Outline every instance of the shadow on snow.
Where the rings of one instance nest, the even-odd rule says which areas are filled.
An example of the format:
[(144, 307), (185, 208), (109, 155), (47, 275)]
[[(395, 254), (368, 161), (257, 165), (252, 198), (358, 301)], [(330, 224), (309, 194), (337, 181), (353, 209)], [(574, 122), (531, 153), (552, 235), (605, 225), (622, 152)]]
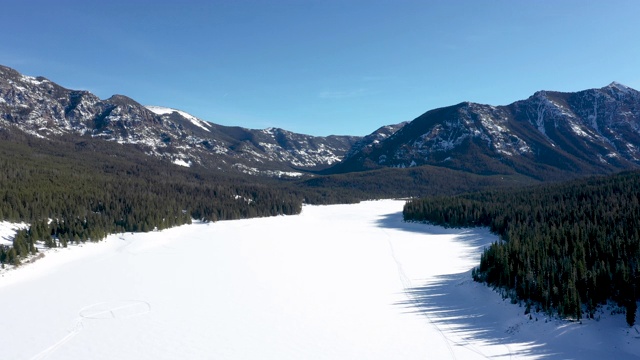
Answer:
[(481, 250), (498, 240), (498, 236), (493, 234), (486, 228), (447, 228), (426, 223), (414, 222), (404, 222), (402, 212), (396, 212), (383, 215), (376, 221), (378, 227), (386, 229), (392, 229), (416, 233), (420, 233), (426, 235), (457, 235), (456, 241), (462, 242), (475, 250)]
[[(439, 276), (421, 286), (416, 286), (405, 289), (408, 300), (397, 305), (406, 308), (411, 312), (422, 314), (453, 346), (461, 346), (486, 358), (530, 356), (542, 359), (566, 359), (568, 354), (559, 349), (553, 349), (536, 339), (528, 339), (523, 334), (519, 334), (520, 325), (527, 326), (527, 319), (524, 315), (524, 308), (505, 304), (500, 295), (485, 285), (472, 281), (470, 270), (463, 273)], [(427, 235), (458, 235), (457, 240), (480, 251), (498, 239), (485, 228), (446, 228), (423, 223), (404, 222), (400, 211), (382, 216), (376, 223), (382, 228), (421, 233)], [(473, 345), (480, 343), (504, 347), (504, 355), (486, 355)]]
[(479, 351), (474, 350), (473, 343), (482, 343), (496, 346), (500, 345), (505, 346), (505, 356), (513, 357), (524, 356), (532, 356), (543, 359), (566, 359), (568, 355), (534, 339), (528, 339), (524, 336), (518, 334), (522, 327), (529, 326), (524, 315), (524, 309), (510, 304), (506, 307), (501, 303), (509, 300), (502, 300), (500, 296), (486, 285), (474, 282), (471, 278), (470, 271), (465, 273), (440, 276), (424, 285), (405, 289), (409, 300), (396, 305), (406, 307), (412, 312), (423, 314), (453, 345), (461, 346), (487, 357)]

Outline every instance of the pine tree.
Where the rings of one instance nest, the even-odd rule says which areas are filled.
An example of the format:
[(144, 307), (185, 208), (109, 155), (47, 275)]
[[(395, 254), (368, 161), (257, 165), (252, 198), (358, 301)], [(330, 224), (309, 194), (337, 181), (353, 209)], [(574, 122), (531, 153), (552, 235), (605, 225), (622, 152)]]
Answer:
[(626, 309), (626, 321), (629, 326), (633, 326), (635, 323), (637, 308), (637, 303), (635, 299), (634, 300), (630, 300), (627, 302)]

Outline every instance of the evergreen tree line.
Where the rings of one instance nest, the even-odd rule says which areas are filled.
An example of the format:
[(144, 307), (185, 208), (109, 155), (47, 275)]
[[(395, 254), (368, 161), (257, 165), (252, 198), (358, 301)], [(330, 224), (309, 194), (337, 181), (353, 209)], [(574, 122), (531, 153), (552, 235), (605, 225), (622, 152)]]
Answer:
[(50, 140), (37, 138), (15, 131), (0, 128), (0, 220), (31, 223), (31, 228), (17, 232), (12, 246), (0, 246), (0, 263), (18, 264), (22, 258), (37, 251), (35, 244), (40, 241), (49, 247), (66, 246), (71, 243), (100, 240), (112, 233), (159, 230), (188, 223), (193, 219), (213, 221), (300, 213), (303, 203), (312, 204), (351, 203), (369, 199), (426, 195), (438, 193), (448, 194), (531, 182), (526, 178), (503, 176), (482, 176), (431, 166), (407, 169), (383, 169), (367, 172), (313, 177), (309, 179), (284, 181), (258, 177), (227, 174), (197, 166), (186, 168), (175, 166), (146, 155), (142, 147), (91, 140), (85, 137), (67, 136)]
[(302, 191), (308, 203), (336, 202), (343, 203), (354, 202), (367, 199), (394, 198), (401, 198), (421, 196), (442, 195), (451, 195), (489, 189), (529, 185), (537, 182), (530, 178), (520, 175), (481, 175), (435, 166), (421, 166), (401, 169), (395, 168), (386, 168), (368, 171), (320, 176), (298, 182), (295, 184), (298, 190)]
[(135, 157), (125, 150), (116, 154), (96, 150), (84, 151), (62, 148), (71, 145), (34, 140), (29, 144), (9, 141), (0, 138), (0, 219), (15, 222), (25, 221), (31, 225), (28, 229), (18, 231), (11, 246), (0, 246), (0, 263), (19, 264), (24, 257), (37, 251), (35, 244), (40, 240), (48, 247), (65, 246), (70, 243), (101, 240), (109, 234), (124, 232), (143, 232), (163, 229), (189, 223), (193, 219), (213, 221), (300, 213), (304, 195), (282, 186), (275, 186), (270, 183), (261, 184), (230, 176), (210, 173), (199, 169), (185, 169), (147, 157)]
[(640, 272), (640, 172), (627, 172), (605, 177), (599, 177), (559, 184), (530, 187), (522, 189), (498, 190), (448, 197), (432, 197), (408, 201), (404, 208), (404, 219), (408, 221), (425, 221), (448, 227), (488, 227), (501, 238), (483, 251), (479, 267), (473, 270), (474, 279), (508, 291), (516, 299), (526, 301), (528, 305), (535, 304), (545, 311), (555, 312), (564, 317), (581, 319), (585, 308), (587, 317), (593, 317), (597, 306), (613, 299), (626, 308), (627, 322), (631, 325), (635, 322), (636, 302), (639, 298)]

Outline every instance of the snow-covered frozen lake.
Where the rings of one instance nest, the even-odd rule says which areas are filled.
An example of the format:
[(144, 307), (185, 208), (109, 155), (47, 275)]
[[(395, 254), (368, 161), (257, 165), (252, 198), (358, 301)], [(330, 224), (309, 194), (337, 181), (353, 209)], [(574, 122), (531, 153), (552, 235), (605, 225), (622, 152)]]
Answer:
[(48, 252), (44, 259), (5, 273), (0, 280), (0, 346), (2, 359), (342, 359), (506, 359), (523, 358), (574, 359), (633, 358), (640, 356), (640, 332), (626, 326), (623, 315), (611, 316), (605, 312), (599, 321), (569, 322), (549, 319), (541, 314), (525, 317), (523, 308), (503, 300), (495, 292), (470, 280), (469, 270), (478, 263), (481, 249), (497, 238), (484, 229), (446, 229), (420, 224), (402, 223), (402, 201), (383, 200), (352, 205), (305, 206), (301, 215), (190, 225), (154, 233), (115, 235), (100, 243)]

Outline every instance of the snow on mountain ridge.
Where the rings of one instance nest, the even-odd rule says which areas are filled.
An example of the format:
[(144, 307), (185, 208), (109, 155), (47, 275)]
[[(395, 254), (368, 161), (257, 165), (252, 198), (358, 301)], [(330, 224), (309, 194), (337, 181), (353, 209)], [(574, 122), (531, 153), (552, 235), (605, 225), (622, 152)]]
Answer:
[(632, 88), (618, 82), (614, 81), (608, 85), (607, 88), (614, 89), (616, 89), (624, 93), (628, 93), (632, 91), (636, 91), (636, 90)]
[(519, 172), (539, 178), (539, 172), (544, 172), (550, 179), (560, 173), (571, 174), (600, 174), (640, 167), (640, 92), (615, 82), (608, 86), (576, 92), (538, 91), (528, 98), (502, 107), (465, 102), (455, 105), (431, 110), (418, 117), (392, 135), (366, 148), (356, 149), (339, 165), (326, 172), (331, 173), (358, 171), (380, 167), (404, 167), (431, 165), (487, 174)]
[[(104, 101), (89, 92), (66, 89), (44, 78), (22, 75), (12, 69), (0, 66), (0, 127), (13, 127), (33, 136), (49, 138), (77, 135), (132, 145), (150, 155), (214, 168), (233, 169), (236, 164), (264, 171), (318, 170), (347, 161), (363, 162), (398, 167), (451, 164), (465, 170), (474, 169), (488, 173), (513, 166), (513, 162), (525, 161), (528, 168), (537, 168), (540, 162), (550, 162), (569, 171), (588, 167), (596, 161), (621, 169), (640, 162), (640, 92), (616, 82), (604, 87), (572, 93), (549, 91), (539, 91), (527, 99), (505, 106), (492, 106), (468, 102), (427, 112), (410, 123), (386, 126), (365, 137), (343, 136), (318, 137), (294, 133), (276, 128), (257, 130), (211, 124), (183, 111), (159, 106), (143, 106), (123, 95), (116, 95)], [(475, 166), (479, 154), (493, 163), (484, 167)], [(357, 168), (347, 164), (343, 169)]]
[(210, 125), (209, 123), (198, 118), (186, 112), (180, 110), (169, 108), (151, 105), (147, 105), (146, 108), (155, 113), (159, 115), (171, 114), (171, 113), (175, 112), (179, 114), (188, 120), (193, 124), (197, 126), (206, 131), (210, 132)]
[(88, 91), (66, 89), (42, 77), (33, 77), (21, 74), (13, 69), (0, 65), (0, 127), (16, 129), (32, 136), (59, 141), (73, 140), (75, 136), (86, 136), (99, 141), (107, 141), (131, 146), (146, 155), (162, 158), (172, 163), (195, 164), (225, 171), (236, 171), (233, 165), (237, 164), (257, 169), (255, 173), (279, 176), (299, 172), (299, 168), (316, 169), (326, 167), (339, 161), (359, 137), (349, 136), (337, 136), (319, 137), (294, 133), (279, 129), (255, 130), (234, 126), (223, 126), (207, 122), (180, 110), (159, 106), (143, 106), (127, 96), (115, 95), (103, 101)]
[(26, 75), (22, 75), (22, 80), (28, 82), (29, 82), (34, 85), (39, 85), (45, 82), (50, 82), (46, 79), (41, 77), (39, 78), (28, 76)]

